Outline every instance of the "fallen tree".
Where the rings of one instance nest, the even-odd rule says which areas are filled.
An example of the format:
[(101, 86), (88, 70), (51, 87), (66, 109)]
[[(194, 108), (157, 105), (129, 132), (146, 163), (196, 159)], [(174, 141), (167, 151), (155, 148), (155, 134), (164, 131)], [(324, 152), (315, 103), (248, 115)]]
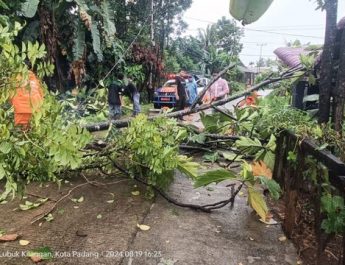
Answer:
[[(244, 92), (238, 93), (227, 98), (216, 101), (209, 104), (198, 105), (194, 105), (187, 109), (173, 112), (152, 117), (149, 117), (150, 121), (159, 117), (175, 118), (195, 113), (212, 108), (223, 105), (234, 100), (250, 95), (254, 91), (256, 91), (265, 87), (270, 84), (276, 83), (286, 79), (295, 78), (295, 73), (299, 72), (303, 68), (296, 68), (292, 71), (287, 71), (283, 73), (280, 77), (267, 79), (256, 85)], [(128, 118), (130, 119), (116, 120), (91, 124), (84, 126), (84, 128), (91, 132), (106, 130), (112, 125), (117, 128), (121, 128), (128, 127), (129, 123), (133, 118)], [(205, 93), (211, 87), (212, 81), (201, 93), (198, 98), (195, 102), (202, 97), (201, 95)], [(213, 82), (219, 78), (223, 74), (223, 70), (214, 78)]]

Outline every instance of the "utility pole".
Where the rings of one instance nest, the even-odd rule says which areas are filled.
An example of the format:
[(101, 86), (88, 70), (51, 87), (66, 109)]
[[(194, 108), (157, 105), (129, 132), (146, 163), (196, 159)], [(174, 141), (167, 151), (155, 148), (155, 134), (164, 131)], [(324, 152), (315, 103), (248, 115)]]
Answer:
[(154, 37), (154, 7), (153, 0), (151, 0), (151, 11), (150, 9), (151, 17), (151, 42), (152, 46), (155, 46)]
[(268, 44), (266, 43), (258, 43), (257, 46), (260, 46), (260, 54), (257, 70), (259, 75), (260, 71), (260, 65), (262, 57), (262, 50), (263, 46), (265, 46)]
[[(151, 32), (151, 44), (153, 48), (155, 46), (154, 35), (154, 7), (153, 0), (151, 0), (151, 4), (150, 8), (151, 18), (150, 28)], [(153, 66), (151, 61), (150, 66), (149, 84), (149, 88), (150, 92), (152, 92), (153, 86)]]

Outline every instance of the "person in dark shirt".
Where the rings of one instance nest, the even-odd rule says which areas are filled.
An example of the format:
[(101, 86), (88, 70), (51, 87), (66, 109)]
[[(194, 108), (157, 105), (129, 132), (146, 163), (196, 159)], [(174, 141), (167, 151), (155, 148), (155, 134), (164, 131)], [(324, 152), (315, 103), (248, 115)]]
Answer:
[(109, 118), (112, 119), (118, 119), (120, 118), (122, 113), (121, 104), (121, 98), (124, 91), (123, 80), (124, 76), (122, 73), (118, 73), (115, 80), (111, 83), (108, 89), (108, 93), (109, 113)]
[(131, 78), (129, 76), (128, 80), (128, 84), (126, 88), (126, 92), (128, 96), (129, 96), (133, 103), (133, 116), (135, 116), (139, 114), (141, 110), (140, 105), (140, 94), (135, 84)]
[(183, 110), (186, 106), (187, 100), (186, 85), (184, 79), (180, 76), (176, 76), (175, 79), (177, 87), (176, 94), (176, 101), (177, 99), (176, 108), (178, 110)]

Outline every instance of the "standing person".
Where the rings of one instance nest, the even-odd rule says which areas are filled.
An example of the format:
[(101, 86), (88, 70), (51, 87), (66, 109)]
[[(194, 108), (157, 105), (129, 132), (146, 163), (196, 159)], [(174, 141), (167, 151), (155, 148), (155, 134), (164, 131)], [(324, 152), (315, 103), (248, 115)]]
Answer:
[(187, 99), (187, 95), (186, 91), (185, 82), (183, 78), (179, 75), (178, 74), (175, 78), (176, 83), (177, 87), (176, 92), (176, 101), (177, 99), (176, 107), (177, 111), (182, 110), (186, 107)]
[(197, 85), (193, 76), (189, 76), (188, 78), (187, 89), (188, 98), (187, 103), (188, 106), (191, 106), (196, 98), (198, 93), (197, 90)]
[(122, 95), (124, 91), (123, 80), (124, 76), (122, 73), (118, 73), (116, 76), (115, 80), (111, 83), (108, 89), (108, 93), (109, 113), (109, 118), (112, 119), (118, 119), (120, 118), (122, 113), (121, 104)]
[(128, 80), (128, 84), (126, 87), (127, 93), (133, 103), (133, 112), (132, 116), (136, 116), (140, 113), (141, 109), (140, 104), (140, 94), (135, 84), (131, 78), (129, 76)]
[(44, 95), (40, 81), (33, 72), (29, 70), (28, 75), (28, 79), (24, 81), (21, 75), (17, 77), (17, 82), (18, 87), (14, 95), (11, 99), (11, 102), (14, 108), (14, 119), (15, 125), (22, 126), (23, 129), (27, 129), (33, 114), (39, 111), (43, 103), (44, 99)]
[[(213, 83), (209, 89), (209, 94), (211, 102), (223, 99), (230, 93), (230, 90), (227, 81), (223, 79), (220, 77), (218, 80)], [(213, 73), (213, 78), (215, 78), (216, 77), (218, 73)]]

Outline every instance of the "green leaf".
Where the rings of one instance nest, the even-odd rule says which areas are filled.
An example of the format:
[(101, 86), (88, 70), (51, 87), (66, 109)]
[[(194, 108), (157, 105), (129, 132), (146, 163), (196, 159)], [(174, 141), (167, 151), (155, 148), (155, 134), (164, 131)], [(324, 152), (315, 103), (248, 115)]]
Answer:
[(50, 212), (48, 215), (43, 218), (48, 222), (50, 222), (54, 220), (54, 218), (52, 214)]
[(275, 157), (275, 153), (271, 151), (265, 151), (263, 155), (263, 160), (268, 167), (272, 170), (274, 169)]
[(24, 211), (36, 208), (40, 206), (48, 200), (48, 198), (43, 198), (45, 199), (39, 199), (35, 202), (27, 201), (26, 200), (24, 204), (20, 204), (19, 207), (20, 209)]
[(321, 211), (326, 214), (327, 218), (323, 220), (321, 226), (326, 232), (330, 234), (331, 233), (342, 234), (345, 230), (345, 215), (344, 198), (340, 196), (334, 195), (336, 196), (332, 196), (331, 194), (324, 194), (321, 198)]
[(188, 135), (187, 131), (184, 129), (180, 129), (178, 132), (177, 136), (176, 134), (176, 139), (177, 141), (186, 139)]
[(3, 169), (3, 164), (0, 164), (0, 180), (4, 178), (6, 176), (6, 172), (4, 168)]
[(100, 34), (99, 30), (98, 30), (96, 22), (93, 21), (91, 25), (91, 29), (92, 43), (93, 49), (96, 55), (99, 62), (101, 62), (103, 59), (103, 55), (101, 47), (101, 43)]
[(202, 133), (200, 134), (195, 134), (190, 137), (189, 138), (188, 140), (193, 143), (197, 143), (201, 144), (205, 143), (206, 137), (206, 135)]
[(328, 213), (335, 213), (340, 210), (344, 209), (344, 198), (339, 196), (333, 196), (329, 194), (328, 194), (321, 196), (321, 201), (322, 211)]
[(34, 16), (36, 13), (38, 7), (39, 1), (40, 0), (27, 0), (22, 4), (21, 9), (21, 11), (25, 17), (30, 18), (34, 17)]
[(199, 187), (206, 186), (212, 183), (218, 183), (225, 180), (230, 179), (235, 179), (238, 177), (237, 176), (234, 172), (223, 169), (219, 169), (219, 170), (210, 171), (198, 177), (197, 178), (194, 184), (194, 187), (198, 188)]
[(263, 195), (254, 189), (253, 187), (249, 186), (248, 189), (248, 202), (249, 204), (261, 218), (261, 219), (266, 220), (266, 218), (268, 213), (268, 209), (265, 201)]
[(280, 196), (281, 192), (281, 189), (279, 185), (276, 181), (271, 179), (267, 179), (266, 177), (259, 177), (261, 183), (267, 187), (273, 199), (278, 200)]
[(0, 6), (1, 8), (9, 10), (8, 5), (7, 7), (6, 3), (1, 0), (0, 1)]
[(178, 162), (177, 169), (179, 170), (188, 176), (192, 178), (196, 178), (197, 176), (198, 170), (200, 166), (200, 164), (193, 162), (185, 156), (179, 156), (178, 158)]
[(222, 154), (224, 158), (225, 159), (229, 161), (234, 161), (238, 162), (242, 161), (242, 157), (243, 157), (242, 155), (238, 155), (234, 153), (230, 152), (222, 152)]
[(275, 151), (276, 147), (276, 138), (273, 133), (272, 135), (271, 133), (270, 139), (266, 146), (266, 148), (273, 152)]
[(243, 22), (241, 23), (244, 25), (249, 24), (254, 22), (258, 20), (266, 11), (269, 7), (273, 1), (274, 0), (230, 0), (230, 14), (236, 19)]
[(12, 145), (8, 142), (2, 142), (0, 145), (0, 152), (4, 153), (2, 154), (7, 154), (11, 151), (12, 147)]
[(115, 17), (114, 15), (115, 13), (112, 7), (113, 6), (109, 4), (109, 1), (102, 1), (101, 4), (101, 14), (103, 18), (103, 20), (104, 30), (106, 34), (106, 38), (108, 46), (110, 46), (112, 41), (114, 41), (116, 30), (114, 22), (115, 21)]
[(256, 138), (252, 139), (248, 137), (243, 137), (243, 135), (240, 139), (235, 142), (235, 144), (237, 148), (250, 154), (254, 154), (264, 147), (263, 146), (260, 141)]
[(218, 126), (219, 128), (218, 121), (219, 120), (215, 119), (212, 115), (206, 115), (206, 114), (202, 112), (200, 115), (201, 121), (204, 127), (205, 127), (205, 131), (212, 133), (214, 133), (218, 132)]
[(255, 183), (255, 179), (252, 171), (252, 166), (245, 161), (244, 162), (242, 165), (242, 169), (241, 174), (243, 180), (247, 182), (254, 183)]
[(83, 25), (80, 21), (78, 21), (75, 32), (76, 36), (74, 39), (73, 52), (73, 57), (74, 61), (79, 60), (83, 57), (85, 48), (86, 47), (85, 38), (85, 29)]
[(217, 161), (219, 159), (219, 155), (218, 152), (213, 152), (215, 153), (209, 153), (204, 155), (203, 157), (204, 161), (208, 161), (213, 163)]

